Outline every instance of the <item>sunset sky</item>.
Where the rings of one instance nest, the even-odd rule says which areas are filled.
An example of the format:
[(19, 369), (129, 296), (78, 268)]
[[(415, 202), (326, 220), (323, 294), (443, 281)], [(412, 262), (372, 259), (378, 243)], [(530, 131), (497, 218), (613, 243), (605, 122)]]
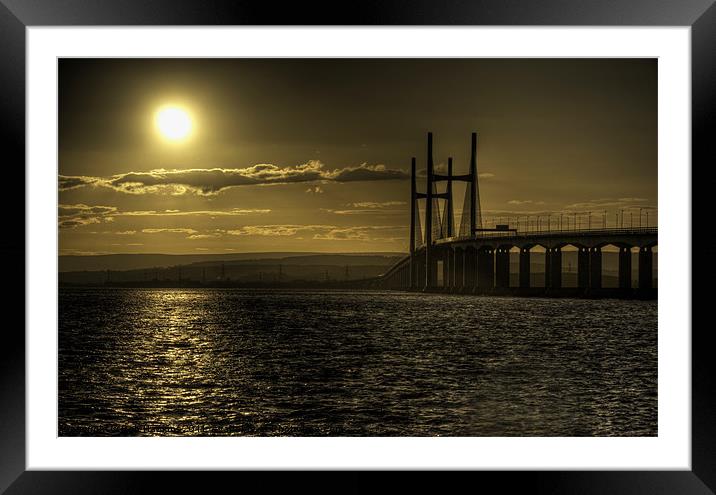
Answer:
[[(360, 252), (407, 251), (409, 226), (410, 158), (416, 156), (419, 170), (425, 167), (426, 132), (434, 132), (436, 165), (454, 156), (456, 173), (467, 173), (471, 131), (479, 132), (478, 167), (483, 218), (582, 211), (607, 212), (612, 223), (617, 210), (655, 207), (657, 203), (657, 62), (653, 59), (371, 59), (170, 59), (62, 59), (59, 63), (59, 210), (60, 254), (141, 253), (182, 254), (273, 251)], [(157, 112), (168, 107), (179, 109), (191, 119), (187, 137), (171, 140), (157, 127)], [(458, 214), (465, 186), (455, 186)]]

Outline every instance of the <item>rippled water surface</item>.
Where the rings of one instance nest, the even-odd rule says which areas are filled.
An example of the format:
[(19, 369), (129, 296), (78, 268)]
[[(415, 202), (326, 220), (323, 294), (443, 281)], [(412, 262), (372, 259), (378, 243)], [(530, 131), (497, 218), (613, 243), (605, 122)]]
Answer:
[(244, 290), (102, 289), (60, 289), (59, 304), (59, 435), (64, 436), (146, 435), (375, 436), (596, 436), (657, 434), (657, 302), (646, 301), (542, 299), (376, 292)]

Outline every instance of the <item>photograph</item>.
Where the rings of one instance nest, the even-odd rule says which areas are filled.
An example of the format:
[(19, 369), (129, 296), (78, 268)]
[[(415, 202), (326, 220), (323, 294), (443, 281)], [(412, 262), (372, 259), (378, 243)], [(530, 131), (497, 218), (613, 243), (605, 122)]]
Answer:
[(57, 432), (60, 437), (154, 436), (363, 437), (658, 437), (658, 58), (61, 58), (57, 60), (58, 134), (57, 195), (58, 274), (58, 279)]

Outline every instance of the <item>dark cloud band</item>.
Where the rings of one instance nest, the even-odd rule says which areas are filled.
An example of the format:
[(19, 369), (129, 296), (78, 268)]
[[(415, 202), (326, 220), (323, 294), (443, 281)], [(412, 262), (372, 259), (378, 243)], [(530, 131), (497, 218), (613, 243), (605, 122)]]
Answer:
[(409, 177), (404, 170), (387, 169), (384, 165), (361, 164), (360, 166), (329, 170), (319, 161), (310, 161), (301, 165), (290, 167), (280, 167), (270, 164), (258, 164), (250, 167), (230, 169), (225, 168), (172, 170), (158, 169), (146, 172), (131, 172), (106, 178), (82, 176), (59, 176), (59, 191), (65, 191), (92, 185), (110, 188), (127, 194), (149, 194), (153, 193), (179, 195), (190, 193), (202, 195), (214, 195), (227, 188), (253, 185), (280, 184), (325, 181), (345, 182), (392, 180), (403, 180)]

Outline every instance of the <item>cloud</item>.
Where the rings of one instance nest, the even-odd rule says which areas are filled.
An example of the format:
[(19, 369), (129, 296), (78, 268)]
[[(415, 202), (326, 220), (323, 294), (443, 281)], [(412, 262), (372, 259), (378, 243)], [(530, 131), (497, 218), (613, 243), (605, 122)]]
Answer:
[(147, 229), (142, 229), (141, 233), (147, 233), (151, 234), (158, 233), (179, 233), (192, 234), (196, 234), (199, 232), (190, 228), (145, 228)]
[(381, 213), (381, 210), (367, 209), (343, 210), (336, 210), (332, 209), (320, 208), (320, 210), (329, 213), (340, 215), (347, 215), (368, 214)]
[(321, 240), (361, 240), (365, 241), (370, 240), (368, 234), (365, 230), (357, 228), (336, 228), (338, 229), (333, 229), (326, 233), (319, 233), (314, 235), (312, 239)]
[(224, 169), (220, 168), (204, 169), (175, 169), (171, 170), (163, 169), (157, 169), (147, 172), (133, 172), (117, 175), (109, 179), (99, 180), (97, 184), (130, 194), (162, 193), (175, 195), (179, 195), (191, 192), (201, 195), (213, 195), (226, 188), (240, 186), (274, 183), (302, 182), (320, 180), (323, 163), (316, 161), (312, 161), (293, 167), (286, 167), (282, 168), (271, 164), (259, 164), (241, 169)]
[(583, 202), (570, 204), (565, 206), (565, 210), (570, 210), (583, 211), (605, 209), (609, 208), (638, 209), (649, 209), (654, 207), (642, 204), (648, 200), (644, 198), (603, 198), (587, 201), (589, 202)]
[(100, 255), (113, 254), (112, 252), (106, 251), (90, 251), (71, 249), (67, 249), (59, 248), (59, 254), (65, 256), (93, 256)]
[(294, 236), (302, 232), (312, 232), (314, 240), (350, 240), (373, 241), (384, 241), (400, 239), (393, 236), (388, 237), (377, 235), (382, 232), (388, 232), (397, 230), (402, 231), (406, 230), (404, 226), (362, 226), (346, 227), (331, 225), (255, 225), (253, 226), (244, 226), (238, 229), (225, 231), (228, 234), (242, 236)]
[(324, 190), (319, 186), (312, 186), (305, 190), (306, 193), (311, 194), (323, 194), (324, 192)]
[(386, 216), (390, 215), (403, 214), (406, 210), (401, 209), (399, 210), (371, 209), (361, 209), (343, 210), (339, 210), (320, 208), (321, 211), (338, 215), (377, 215)]
[(114, 212), (118, 209), (112, 206), (91, 206), (83, 204), (68, 205), (64, 204), (60, 204), (58, 207), (58, 213), (60, 217), (67, 217), (83, 215), (103, 215)]
[(176, 169), (157, 169), (146, 172), (130, 172), (105, 178), (81, 176), (60, 176), (60, 192), (87, 186), (104, 187), (128, 194), (157, 194), (182, 195), (191, 193), (204, 196), (215, 195), (227, 188), (252, 185), (262, 185), (325, 181), (345, 182), (408, 179), (406, 171), (389, 169), (381, 164), (372, 165), (364, 163), (355, 167), (348, 167), (331, 170), (325, 168), (323, 162), (312, 160), (301, 165), (282, 167), (271, 164), (258, 164), (244, 168)]
[(342, 241), (346, 240), (357, 241), (394, 241), (402, 238), (378, 236), (372, 235), (377, 231), (404, 230), (403, 226), (358, 226), (356, 227), (336, 227), (324, 233), (316, 233), (312, 238), (316, 240), (327, 240)]
[(329, 213), (340, 215), (350, 215), (369, 214), (388, 215), (404, 213), (405, 209), (389, 208), (392, 206), (406, 205), (406, 202), (398, 201), (389, 201), (385, 202), (359, 202), (349, 203), (344, 206), (355, 208), (355, 209), (340, 210), (336, 209), (320, 208), (320, 210)]
[[(97, 205), (92, 206), (84, 204), (59, 204), (58, 209), (58, 226), (62, 229), (72, 228), (104, 222), (113, 222), (116, 217), (149, 216), (208, 216), (212, 217), (225, 216), (241, 216), (270, 213), (272, 209), (247, 209), (235, 208), (228, 210), (200, 210), (196, 211), (166, 210), (134, 211), (119, 211), (117, 207)], [(126, 233), (135, 233), (135, 231), (127, 231)]]
[(58, 224), (59, 228), (62, 229), (73, 228), (81, 226), (99, 223), (101, 222), (101, 219), (97, 217), (88, 217), (86, 218), (79, 218), (64, 220), (61, 219)]
[(189, 235), (186, 239), (195, 240), (206, 239), (222, 237), (220, 233), (211, 233), (209, 234), (197, 234)]
[(129, 211), (116, 212), (112, 216), (210, 216), (214, 217), (219, 216), (243, 216), (255, 214), (266, 214), (271, 212), (271, 209), (243, 209), (235, 208), (228, 210), (190, 210), (186, 211), (176, 210), (151, 210)]
[(59, 191), (65, 191), (82, 187), (93, 184), (99, 179), (94, 177), (74, 176), (69, 176), (59, 175)]
[(86, 225), (95, 224), (105, 221), (112, 221), (108, 216), (116, 212), (117, 208), (112, 206), (91, 206), (83, 204), (68, 205), (66, 204), (60, 204), (58, 207), (58, 227), (61, 229), (73, 228)]
[(387, 201), (385, 202), (360, 202), (350, 203), (345, 206), (349, 206), (359, 208), (368, 208), (372, 209), (383, 208), (394, 206), (406, 205), (407, 203), (403, 201)]
[(399, 180), (408, 179), (409, 175), (404, 170), (394, 170), (388, 169), (383, 165), (369, 165), (364, 163), (357, 167), (349, 167), (336, 170), (325, 175), (331, 179), (338, 182), (370, 181), (381, 180)]
[(543, 205), (546, 203), (543, 201), (523, 200), (510, 200), (506, 203), (514, 205), (532, 204), (539, 205)]
[(237, 229), (229, 230), (226, 231), (227, 234), (237, 236), (268, 236), (272, 237), (285, 236), (291, 236), (295, 235), (300, 231), (312, 230), (329, 229), (334, 228), (333, 226), (323, 225), (262, 225), (244, 226)]

